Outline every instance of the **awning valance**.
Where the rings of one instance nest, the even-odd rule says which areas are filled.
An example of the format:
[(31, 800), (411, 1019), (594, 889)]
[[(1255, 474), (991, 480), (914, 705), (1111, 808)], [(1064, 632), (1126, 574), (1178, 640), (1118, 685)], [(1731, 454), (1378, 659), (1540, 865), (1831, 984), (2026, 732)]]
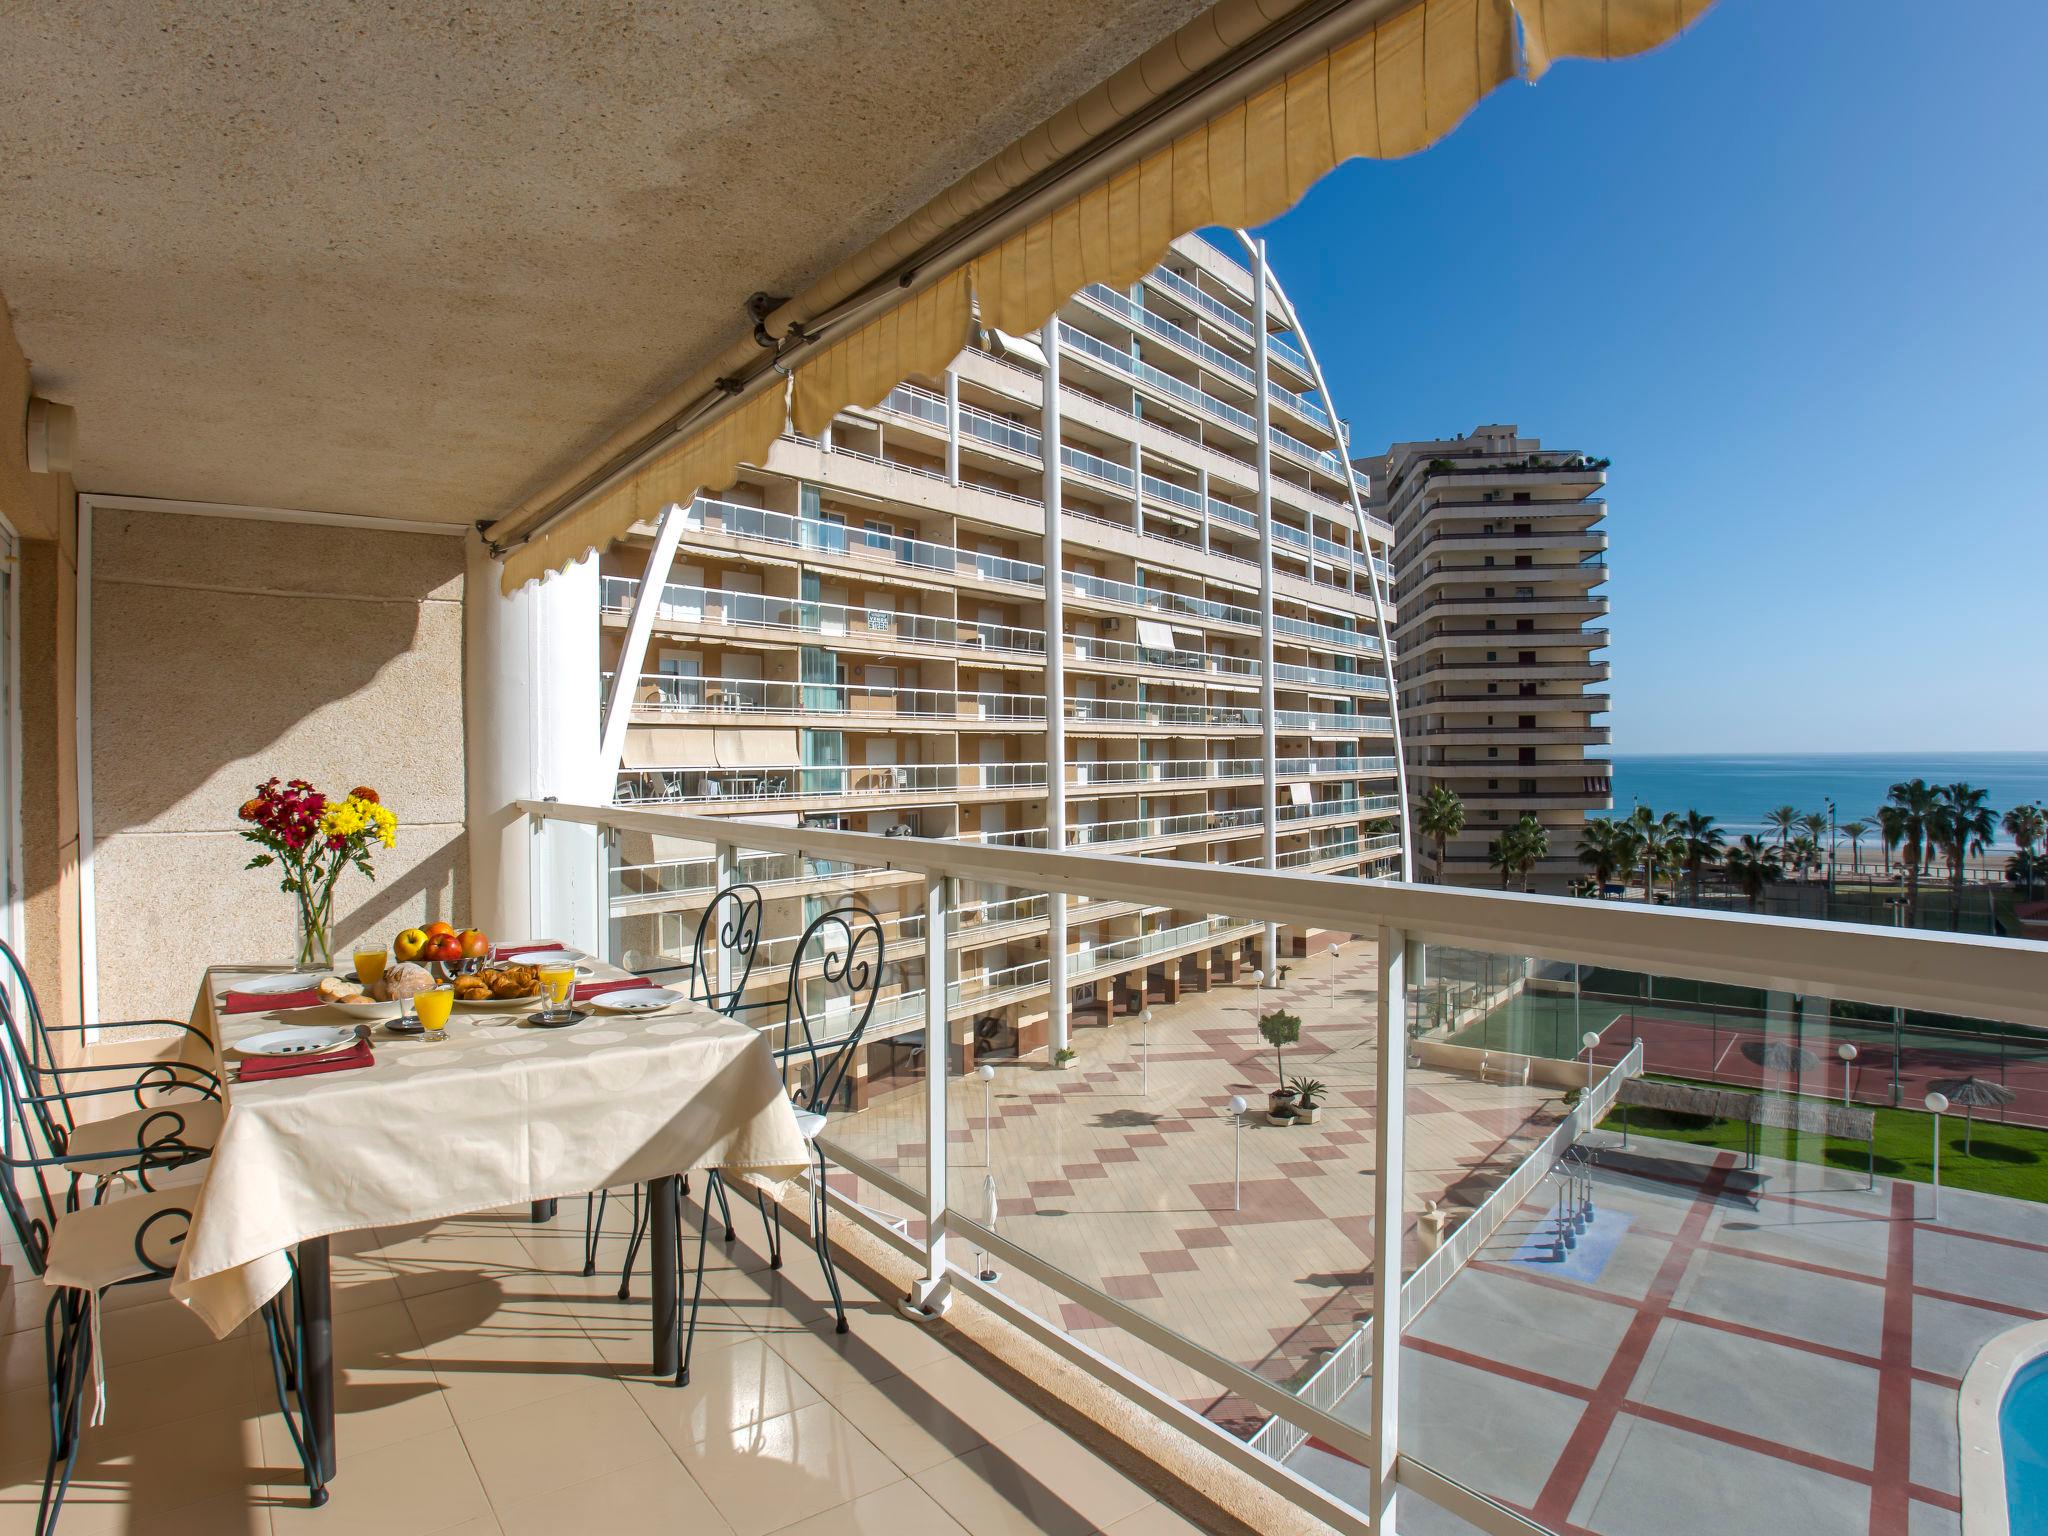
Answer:
[(622, 754), (622, 766), (628, 768), (654, 767), (663, 768), (708, 767), (715, 763), (713, 733), (710, 728), (660, 725), (648, 726), (634, 725), (627, 731)]
[[(1093, 281), (1121, 288), (1143, 277), (1177, 236), (1205, 226), (1254, 226), (1278, 216), (1345, 158), (1394, 158), (1423, 150), (1451, 131), (1479, 100), (1517, 71), (1533, 81), (1557, 58), (1634, 55), (1670, 39), (1706, 10), (1712, 0), (1411, 0), (1356, 0), (1267, 49), (1258, 45), (1297, 8), (1283, 0), (1224, 0), (817, 283), (795, 320), (822, 334), (821, 351), (792, 350), (796, 430), (815, 435), (845, 406), (873, 406), (906, 377), (937, 378), (963, 347), (977, 307), (981, 324), (1018, 336), (1037, 328), (1070, 296)], [(744, 381), (719, 371), (720, 386), (739, 390), (740, 404), (720, 406), (707, 377), (695, 413), (709, 423), (648, 444), (605, 470), (593, 489), (493, 526), (492, 537), (521, 540), (505, 558), (504, 590), (571, 563), (674, 502), (731, 484), (742, 462), (760, 462), (786, 422), (781, 381), (747, 367)], [(1216, 108), (1169, 139), (1125, 129), (1177, 87), (1212, 73), (1195, 98)], [(1021, 225), (986, 218), (988, 209), (1058, 167), (1056, 198)], [(843, 334), (835, 334), (828, 313), (858, 290), (870, 294)], [(874, 299), (872, 285), (894, 271), (903, 297)]]
[(799, 761), (797, 731), (789, 728), (719, 728), (716, 733), (716, 755), (719, 765), (728, 768), (741, 768), (796, 765)]

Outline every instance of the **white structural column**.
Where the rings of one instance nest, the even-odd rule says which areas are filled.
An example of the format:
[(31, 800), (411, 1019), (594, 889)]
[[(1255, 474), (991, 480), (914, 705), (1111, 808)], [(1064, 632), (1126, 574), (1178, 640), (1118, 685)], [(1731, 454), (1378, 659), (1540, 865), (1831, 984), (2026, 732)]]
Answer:
[(957, 372), (949, 368), (944, 376), (947, 420), (946, 475), (948, 483), (957, 486), (961, 483), (960, 466), (960, 404)]
[[(1400, 876), (1405, 881), (1413, 881), (1411, 821), (1397, 684), (1386, 612), (1386, 595), (1369, 531), (1369, 523), (1356, 485), (1349, 448), (1347, 425), (1337, 409), (1311, 341), (1288, 297), (1263, 260), (1263, 246), (1243, 230), (1237, 231), (1243, 244), (1256, 252), (1264, 293), (1267, 283), (1305, 359), (1324, 408), (1332, 422), (1347, 493), (1361, 547), (1365, 550), (1382, 666), (1387, 684), (1393, 760), (1395, 765), (1400, 845)], [(1385, 556), (1391, 563), (1391, 542)]]
[(947, 1089), (950, 1064), (948, 1021), (947, 929), (954, 896), (953, 881), (930, 871), (925, 876), (924, 907), (926, 972), (925, 993), (925, 1060), (927, 1079), (927, 1138), (925, 1208), (925, 1273), (914, 1282), (906, 1307), (927, 1317), (944, 1309), (950, 1285), (946, 1256), (949, 1198)]
[[(1264, 241), (1251, 242), (1253, 263), (1256, 420), (1256, 515), (1259, 541), (1260, 705), (1262, 728), (1262, 867), (1277, 869), (1277, 733), (1275, 693), (1274, 576), (1271, 481), (1272, 469), (1269, 375), (1270, 358), (1267, 319), (1268, 278)], [(1269, 974), (1276, 974), (1278, 926), (1269, 922), (1264, 927), (1263, 964)]]
[(599, 770), (603, 783), (615, 784), (646, 653), (686, 516), (685, 509), (673, 502), (663, 510), (635, 598), (609, 697), (604, 704)]
[(598, 829), (559, 821), (543, 828), (513, 808), (515, 801), (553, 798), (575, 804), (609, 804), (613, 788), (600, 771), (600, 624), (599, 566), (595, 556), (505, 596), (499, 592), (499, 570), (477, 540), (470, 541), (465, 604), (467, 655), (465, 690), (470, 907), (475, 922), (497, 938), (553, 938), (601, 954), (608, 938)]
[[(1047, 844), (1053, 852), (1065, 851), (1066, 808), (1064, 656), (1063, 495), (1061, 444), (1060, 353), (1056, 317), (1041, 332), (1045, 364), (1043, 370), (1042, 430), (1044, 529), (1042, 546), (1045, 598), (1045, 736)], [(1049, 894), (1047, 1046), (1054, 1057), (1069, 1044), (1068, 940), (1067, 896), (1057, 891)]]
[(1378, 934), (1378, 964), (1374, 1222), (1372, 1244), (1374, 1282), (1371, 1409), (1372, 1458), (1371, 1503), (1366, 1513), (1376, 1536), (1398, 1536), (1396, 1516), (1396, 1471), (1399, 1452), (1399, 1374), (1403, 1321), (1401, 1313), (1405, 1158), (1406, 987), (1406, 932), (1383, 926)]

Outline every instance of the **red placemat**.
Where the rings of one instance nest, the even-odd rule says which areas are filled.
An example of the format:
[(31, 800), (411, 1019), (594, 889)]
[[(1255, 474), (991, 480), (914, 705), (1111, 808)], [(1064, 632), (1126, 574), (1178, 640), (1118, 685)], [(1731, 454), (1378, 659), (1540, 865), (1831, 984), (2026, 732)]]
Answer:
[(273, 994), (256, 994), (239, 992), (229, 989), (222, 1010), (229, 1014), (300, 1008), (320, 1005), (323, 1001), (316, 989)]
[(345, 1049), (312, 1056), (277, 1057), (249, 1057), (240, 1061), (234, 1075), (234, 1082), (252, 1082), (368, 1067), (373, 1064), (373, 1052), (368, 1040), (358, 1040), (356, 1044)]
[(508, 960), (523, 954), (538, 952), (561, 950), (564, 946), (558, 942), (548, 941), (528, 941), (517, 944), (495, 946), (491, 954), (495, 960)]

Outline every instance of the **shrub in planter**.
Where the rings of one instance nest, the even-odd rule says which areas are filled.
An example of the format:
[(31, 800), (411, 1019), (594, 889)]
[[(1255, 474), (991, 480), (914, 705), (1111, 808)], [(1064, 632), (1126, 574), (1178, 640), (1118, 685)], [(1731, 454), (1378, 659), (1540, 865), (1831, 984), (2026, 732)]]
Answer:
[(1077, 1054), (1072, 1048), (1063, 1048), (1055, 1054), (1054, 1061), (1057, 1066), (1064, 1067), (1071, 1065), (1077, 1058)]
[(1282, 1127), (1292, 1124), (1298, 1112), (1297, 1095), (1291, 1087), (1284, 1087), (1269, 1094), (1269, 1105), (1266, 1117), (1268, 1125)]
[(1302, 1026), (1301, 1018), (1284, 1010), (1276, 1010), (1259, 1017), (1258, 1028), (1263, 1038), (1276, 1051), (1276, 1077), (1280, 1085), (1269, 1098), (1269, 1107), (1276, 1113), (1282, 1108), (1280, 1101), (1285, 1098), (1291, 1111), (1292, 1102), (1297, 1096), (1294, 1089), (1289, 1086), (1284, 1071), (1284, 1047), (1298, 1042)]
[(1320, 1102), (1327, 1093), (1327, 1086), (1319, 1080), (1308, 1078), (1295, 1078), (1290, 1085), (1298, 1097), (1293, 1117), (1300, 1123), (1313, 1124), (1318, 1121), (1320, 1110)]

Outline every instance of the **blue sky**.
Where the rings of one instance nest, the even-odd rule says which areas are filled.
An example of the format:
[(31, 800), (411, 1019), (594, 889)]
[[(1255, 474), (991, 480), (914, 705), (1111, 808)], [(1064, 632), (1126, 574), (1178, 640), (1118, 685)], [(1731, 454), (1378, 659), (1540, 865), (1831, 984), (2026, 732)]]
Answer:
[(1511, 420), (1550, 444), (1610, 456), (1614, 733), (1617, 752), (2048, 749), (2048, 97), (2037, 76), (2048, 47), (2048, 8), (2027, 0), (1724, 0), (1674, 45), (1634, 61), (1561, 63), (1535, 86), (1510, 81), (1439, 146), (1403, 162), (1350, 162), (1266, 231), (1276, 273), (1301, 311), (1359, 451)]

